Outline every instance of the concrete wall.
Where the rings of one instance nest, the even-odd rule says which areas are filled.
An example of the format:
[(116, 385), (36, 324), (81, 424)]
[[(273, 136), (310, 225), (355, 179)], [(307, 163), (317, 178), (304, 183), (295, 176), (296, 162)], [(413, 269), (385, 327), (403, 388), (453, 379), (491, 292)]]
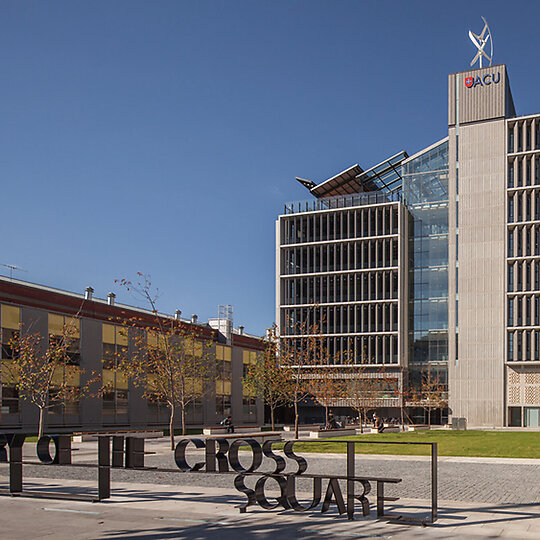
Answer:
[[(506, 188), (506, 142), (505, 119), (459, 126), (458, 146), (459, 150), (458, 251), (458, 323), (459, 327), (458, 360), (449, 362), (450, 380), (450, 406), (453, 416), (466, 417), (470, 425), (501, 426), (505, 423), (504, 404), (505, 300)], [(455, 208), (456, 200), (455, 186), (456, 178), (455, 164), (450, 163), (450, 206)], [(455, 302), (450, 300), (450, 321), (455, 321)], [(455, 131), (451, 130), (451, 155), (455, 155)], [(455, 212), (450, 232), (450, 237), (455, 238)]]

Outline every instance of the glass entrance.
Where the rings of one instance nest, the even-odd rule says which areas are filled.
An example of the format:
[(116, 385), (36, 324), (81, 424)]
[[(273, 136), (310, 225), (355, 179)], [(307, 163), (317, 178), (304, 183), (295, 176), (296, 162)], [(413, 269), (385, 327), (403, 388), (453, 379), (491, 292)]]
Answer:
[(540, 427), (540, 408), (525, 408), (525, 427)]

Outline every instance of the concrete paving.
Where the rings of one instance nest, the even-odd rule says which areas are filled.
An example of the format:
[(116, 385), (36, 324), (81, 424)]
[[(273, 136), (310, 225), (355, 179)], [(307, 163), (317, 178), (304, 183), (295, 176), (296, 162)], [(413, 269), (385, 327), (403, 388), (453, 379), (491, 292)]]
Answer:
[[(240, 514), (237, 505), (246, 500), (234, 487), (232, 475), (112, 469), (112, 498), (96, 504), (65, 500), (0, 497), (0, 539), (45, 537), (64, 538), (156, 539), (181, 538), (233, 538), (240, 535), (246, 538), (357, 538), (489, 538), (540, 539), (540, 460), (481, 458), (439, 458), (439, 519), (435, 524), (423, 527), (377, 520), (372, 503), (371, 517), (363, 518), (359, 512), (353, 522), (337, 514), (333, 505), (328, 513), (322, 514), (319, 510), (300, 513), (289, 510), (266, 510), (251, 506), (246, 514)], [(429, 457), (357, 455), (356, 462), (357, 474), (399, 476), (404, 481), (386, 494), (402, 497), (399, 502), (386, 504), (387, 511), (424, 516), (429, 507)], [(96, 493), (96, 468), (24, 465), (25, 489), (87, 494)], [(343, 454), (323, 455), (305, 453), (312, 473), (339, 474), (344, 472), (345, 458)], [(166, 439), (147, 441), (147, 466), (174, 468), (174, 461)], [(95, 464), (97, 443), (74, 444), (73, 462)], [(0, 486), (7, 487), (8, 466), (0, 463)], [(36, 460), (34, 442), (24, 446), (25, 459)], [(309, 490), (308, 481), (298, 483), (299, 492)], [(249, 453), (244, 453), (241, 459), (249, 462)]]
[[(440, 518), (435, 524), (424, 527), (378, 520), (374, 516), (374, 510), (369, 518), (357, 517), (353, 522), (337, 514), (332, 508), (328, 513), (264, 510), (257, 507), (250, 508), (246, 514), (239, 514), (235, 506), (242, 500), (233, 489), (125, 483), (114, 483), (111, 499), (97, 503), (15, 497), (0, 497), (1, 526), (0, 539), (49, 538), (62, 539), (182, 539), (279, 538), (283, 540), (302, 538), (443, 539), (473, 539), (496, 538), (531, 540), (540, 538), (540, 505), (491, 505), (444, 501), (439, 507)], [(92, 491), (95, 485), (89, 482), (40, 480), (27, 479), (25, 487), (30, 490), (74, 491)], [(428, 505), (425, 501), (409, 500), (401, 501), (414, 511), (424, 511)]]

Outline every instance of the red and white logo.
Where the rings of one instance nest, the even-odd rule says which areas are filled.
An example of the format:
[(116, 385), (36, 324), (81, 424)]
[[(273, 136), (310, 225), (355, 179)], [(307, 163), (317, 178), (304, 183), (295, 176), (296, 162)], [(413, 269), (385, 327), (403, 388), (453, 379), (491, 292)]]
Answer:
[(472, 87), (474, 82), (474, 78), (472, 77), (466, 77), (465, 79), (465, 83), (466, 87), (470, 88)]

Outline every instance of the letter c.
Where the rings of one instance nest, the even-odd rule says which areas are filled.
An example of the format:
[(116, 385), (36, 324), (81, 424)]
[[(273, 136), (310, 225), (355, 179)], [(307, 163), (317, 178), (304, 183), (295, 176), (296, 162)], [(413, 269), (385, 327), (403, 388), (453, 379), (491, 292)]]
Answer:
[(486, 85), (490, 85), (491, 83), (491, 74), (485, 74), (483, 78), (483, 83)]
[(201, 469), (205, 464), (204, 462), (199, 462), (192, 466), (192, 467), (187, 463), (185, 455), (186, 448), (189, 443), (192, 442), (196, 448), (205, 448), (205, 444), (202, 440), (198, 439), (184, 439), (179, 441), (175, 449), (174, 456), (175, 462), (178, 468), (184, 472), (191, 471), (197, 471)]

